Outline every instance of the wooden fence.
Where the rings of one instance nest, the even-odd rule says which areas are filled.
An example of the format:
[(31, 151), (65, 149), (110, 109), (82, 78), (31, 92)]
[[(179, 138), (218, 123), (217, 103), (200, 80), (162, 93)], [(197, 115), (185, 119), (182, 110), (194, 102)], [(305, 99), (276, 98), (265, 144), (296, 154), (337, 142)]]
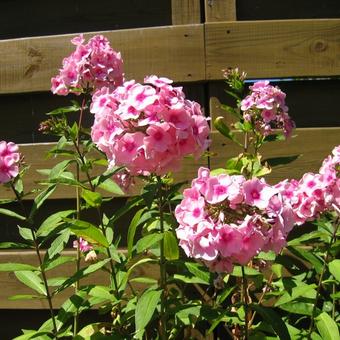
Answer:
[[(307, 12), (300, 11), (299, 5), (296, 14), (290, 7), (292, 1), (287, 1), (287, 7), (281, 4), (279, 16), (269, 1), (215, 0), (130, 1), (126, 3), (118, 14), (112, 11), (113, 6), (103, 1), (111, 18), (90, 10), (84, 2), (73, 1), (72, 6), (79, 6), (77, 13), (68, 17), (59, 7), (67, 6), (67, 1), (58, 2), (58, 12), (61, 19), (60, 28), (49, 25), (57, 19), (36, 5), (29, 9), (49, 18), (44, 21), (46, 28), (44, 32), (40, 26), (29, 25), (27, 35), (40, 35), (21, 38), (25, 33), (9, 16), (3, 23), (13, 27), (13, 31), (4, 30), (0, 42), (0, 109), (3, 119), (1, 128), (1, 139), (23, 143), (21, 150), (32, 165), (26, 180), (26, 187), (31, 189), (39, 178), (37, 169), (50, 167), (56, 162), (52, 159), (46, 160), (45, 154), (53, 141), (36, 133), (39, 121), (43, 119), (43, 113), (65, 103), (68, 99), (52, 96), (49, 92), (50, 78), (56, 74), (62, 59), (72, 51), (70, 41), (75, 32), (96, 30), (86, 34), (87, 38), (98, 32), (108, 37), (114, 49), (122, 51), (127, 77), (142, 80), (145, 75), (154, 74), (166, 76), (183, 85), (189, 98), (195, 99), (205, 106), (206, 112), (213, 118), (224, 113), (220, 108), (220, 103), (228, 101), (225, 95), (221, 69), (236, 66), (247, 72), (249, 78), (273, 78), (286, 93), (291, 114), (297, 123), (297, 137), (289, 141), (266, 146), (264, 150), (264, 156), (302, 154), (293, 164), (277, 168), (268, 178), (272, 181), (300, 176), (307, 171), (317, 171), (321, 161), (340, 140), (340, 115), (337, 101), (339, 88), (340, 58), (340, 6), (330, 0), (328, 9), (322, 6), (318, 17), (319, 1), (301, 1), (308, 8)], [(177, 180), (194, 178), (198, 165), (223, 166), (225, 159), (240, 152), (231, 144), (213, 130), (210, 152), (216, 156), (196, 162), (188, 160)], [(6, 299), (8, 295), (25, 291), (12, 275), (0, 273), (0, 309), (20, 308), (46, 308), (42, 302), (11, 302)], [(32, 264), (35, 260), (32, 252), (16, 251), (0, 251), (0, 262), (21, 260)], [(63, 200), (73, 204), (71, 191), (58, 191), (50, 201), (56, 210)], [(5, 231), (0, 241), (8, 241), (16, 237), (11, 222), (5, 222)], [(138, 17), (142, 26), (150, 24), (158, 27), (128, 28), (124, 16), (135, 24)], [(89, 23), (85, 28), (79, 16), (88, 19)], [(1, 188), (0, 197), (6, 197), (9, 193)], [(14, 10), (13, 5), (6, 4), (8, 13)], [(281, 78), (294, 78), (291, 82), (276, 80)], [(148, 6), (141, 6), (144, 1)], [(94, 18), (91, 25), (91, 14)], [(62, 270), (67, 273), (66, 267)]]

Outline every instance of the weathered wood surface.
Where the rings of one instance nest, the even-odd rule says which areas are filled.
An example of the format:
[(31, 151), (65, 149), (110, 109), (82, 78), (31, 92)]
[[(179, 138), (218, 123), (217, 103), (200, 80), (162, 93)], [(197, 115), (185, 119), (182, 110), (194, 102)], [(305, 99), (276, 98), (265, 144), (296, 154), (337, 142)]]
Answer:
[[(142, 81), (146, 75), (155, 74), (169, 77), (178, 82), (205, 80), (203, 25), (180, 25), (162, 27), (88, 33), (84, 36), (88, 38), (96, 34), (104, 34), (110, 41), (113, 48), (122, 52), (127, 80), (132, 78)], [(22, 92), (45, 91), (50, 89), (50, 78), (57, 74), (63, 58), (71, 53), (75, 47), (69, 42), (76, 34), (68, 34), (66, 35), (6, 40), (0, 41), (0, 57), (2, 61), (0, 65), (0, 93), (17, 93)]]
[[(15, 277), (14, 273), (8, 272), (0, 272), (0, 309), (48, 309), (47, 300), (18, 300), (14, 301), (8, 300), (8, 297), (21, 294), (32, 294), (36, 293), (32, 289), (28, 288)], [(12, 262), (29, 264), (34, 266), (38, 266), (37, 254), (33, 251), (22, 250), (20, 251), (0, 251), (0, 263)], [(96, 284), (109, 285), (109, 273), (100, 270), (91, 274), (79, 282), (81, 286), (92, 284)], [(136, 266), (130, 277), (145, 276), (157, 279), (160, 275), (157, 266), (147, 263), (140, 266)], [(75, 271), (75, 262), (71, 262), (58, 267), (47, 272), (47, 278), (58, 277), (62, 277), (69, 278)], [(54, 296), (52, 301), (55, 308), (59, 308), (62, 304), (73, 292), (73, 288), (68, 288), (63, 292)], [(71, 256), (76, 256), (75, 250), (65, 250), (62, 255)], [(146, 287), (145, 285), (133, 283), (133, 288), (138, 291)], [(81, 268), (90, 265), (82, 261)], [(123, 249), (122, 251), (126, 253)]]
[(200, 0), (171, 0), (172, 23), (173, 25), (196, 24), (201, 23), (201, 11)]
[(208, 22), (232, 21), (236, 21), (236, 0), (204, 0), (205, 8), (205, 21)]
[(206, 55), (206, 79), (222, 79), (221, 69), (230, 67), (237, 67), (247, 72), (249, 78), (316, 76), (334, 76), (340, 74), (340, 42), (338, 38), (340, 33), (340, 19), (322, 19), (318, 20), (298, 20), (235, 22), (205, 23)]
[[(317, 172), (321, 165), (323, 159), (330, 154), (335, 145), (340, 145), (340, 128), (301, 128), (294, 132), (295, 137), (285, 141), (266, 143), (261, 150), (261, 154), (263, 154), (263, 159), (275, 157), (282, 157), (296, 155), (300, 155), (300, 157), (290, 164), (274, 167), (272, 173), (265, 177), (271, 184), (287, 178), (292, 179), (292, 178), (299, 179), (305, 172)], [(213, 143), (210, 150), (214, 155), (210, 158), (210, 165), (212, 169), (224, 167), (227, 159), (235, 156), (241, 153), (242, 149), (217, 132), (213, 132)]]
[[(46, 156), (48, 152), (56, 143), (41, 143), (37, 144), (24, 144), (19, 146), (21, 154), (24, 155), (26, 164), (31, 166), (24, 176), (24, 180), (25, 192), (28, 192), (36, 187), (44, 188), (36, 183), (45, 179), (47, 177), (42, 175), (36, 170), (45, 169), (50, 169), (59, 162), (65, 159), (64, 157), (60, 156), (56, 158)], [(181, 170), (173, 175), (177, 182), (190, 181), (197, 173), (198, 166), (205, 166), (208, 164), (208, 160), (205, 156), (198, 160), (193, 159), (192, 157), (189, 157), (184, 160)], [(74, 187), (66, 186), (62, 185), (56, 189), (56, 190), (51, 196), (51, 198), (75, 198), (75, 191)], [(7, 198), (13, 196), (12, 190), (3, 186), (0, 186), (0, 198)], [(138, 180), (133, 188), (127, 195), (128, 196), (139, 194), (142, 182)], [(104, 172), (106, 168), (102, 166), (95, 167), (90, 175), (98, 175)], [(32, 195), (25, 197), (28, 199), (32, 199)], [(107, 196), (111, 194), (106, 192)], [(99, 153), (97, 156), (93, 155), (94, 157), (98, 157)]]

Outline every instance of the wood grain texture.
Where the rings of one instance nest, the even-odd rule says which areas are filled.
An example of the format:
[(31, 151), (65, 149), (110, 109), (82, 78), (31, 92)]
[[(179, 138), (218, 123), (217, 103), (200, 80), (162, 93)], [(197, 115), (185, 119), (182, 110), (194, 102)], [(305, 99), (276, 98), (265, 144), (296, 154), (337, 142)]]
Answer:
[[(8, 300), (8, 297), (20, 294), (34, 294), (35, 292), (18, 281), (14, 274), (10, 272), (0, 272), (0, 283), (1, 287), (0, 294), (0, 309), (48, 309), (48, 305), (46, 300), (20, 300), (14, 301)], [(23, 251), (0, 251), (0, 263), (12, 262), (29, 264), (34, 266), (38, 266), (38, 262), (37, 257), (34, 251), (21, 250)], [(107, 272), (99, 270), (91, 274), (80, 281), (80, 285), (83, 286), (91, 284), (108, 285), (109, 283), (109, 277)], [(159, 275), (159, 271), (157, 265), (147, 264), (148, 263), (138, 266), (134, 269), (131, 277), (142, 276), (147, 276), (153, 278), (158, 279)], [(70, 277), (75, 271), (75, 263), (67, 263), (47, 272), (47, 278), (58, 277)], [(67, 288), (65, 291), (53, 297), (53, 308), (59, 308), (62, 304), (73, 292), (73, 288)], [(133, 288), (138, 291), (143, 290), (147, 286), (142, 284), (133, 283)], [(76, 256), (76, 252), (73, 250), (65, 250), (62, 255), (71, 256)], [(82, 260), (81, 267), (89, 265), (83, 261)]]
[[(113, 48), (122, 52), (124, 60), (127, 80), (133, 78), (141, 82), (146, 75), (155, 74), (169, 77), (176, 81), (192, 81), (205, 79), (203, 25), (185, 25), (181, 26), (167, 26), (163, 27), (87, 33), (84, 37), (88, 38), (98, 33), (103, 34), (109, 39)], [(63, 58), (71, 53), (74, 47), (70, 42), (74, 34), (65, 35), (7, 40), (0, 41), (0, 57), (2, 61), (0, 65), (0, 93), (12, 93), (42, 91), (50, 90), (50, 78), (58, 73)]]
[[(23, 144), (19, 146), (21, 154), (25, 156), (25, 161), (30, 167), (24, 177), (25, 192), (28, 192), (33, 189), (39, 187), (37, 183), (38, 181), (42, 181), (45, 177), (38, 173), (37, 170), (42, 169), (49, 169), (66, 158), (61, 157), (55, 158), (47, 158), (46, 156), (48, 152), (55, 143), (39, 143), (35, 144)], [(177, 182), (190, 181), (197, 173), (198, 166), (206, 166), (208, 162), (207, 158), (202, 158), (198, 160), (188, 157), (183, 162), (182, 168), (173, 176)], [(75, 198), (75, 191), (74, 187), (66, 186), (59, 186), (51, 196), (51, 198)], [(5, 188), (4, 186), (0, 186), (0, 198), (4, 198), (13, 197), (13, 194), (10, 188)], [(138, 180), (133, 188), (127, 195), (128, 196), (139, 194), (143, 183)], [(94, 167), (92, 174), (94, 175), (98, 175), (104, 172), (107, 169), (103, 166)], [(32, 195), (25, 197), (28, 199), (32, 199)], [(109, 197), (110, 195), (106, 192)]]
[(199, 24), (201, 21), (201, 15), (200, 0), (171, 0), (172, 23), (174, 25), (195, 24)]
[(206, 22), (210, 22), (231, 21), (235, 21), (236, 19), (236, 0), (206, 0), (204, 1), (205, 5), (205, 16)]
[(249, 78), (276, 77), (325, 76), (334, 76), (340, 74), (340, 42), (339, 38), (340, 30), (340, 19), (322, 19), (318, 20), (295, 20), (236, 22), (210, 23), (205, 24), (206, 50), (206, 79), (222, 79), (221, 69), (229, 67), (237, 67), (247, 72)]
[[(298, 129), (292, 134), (297, 136), (287, 141), (266, 143), (260, 151), (263, 155), (263, 159), (274, 157), (279, 157), (295, 155), (301, 155), (298, 159), (287, 165), (274, 167), (273, 172), (266, 177), (270, 183), (275, 183), (286, 178), (293, 179), (291, 178), (299, 179), (305, 172), (317, 172), (321, 165), (323, 159), (330, 154), (335, 145), (340, 145), (340, 128), (304, 128)], [(242, 152), (240, 148), (217, 132), (213, 132), (213, 142), (210, 151), (215, 154), (210, 158), (210, 164), (212, 169), (224, 167), (225, 163), (228, 158), (234, 157)]]

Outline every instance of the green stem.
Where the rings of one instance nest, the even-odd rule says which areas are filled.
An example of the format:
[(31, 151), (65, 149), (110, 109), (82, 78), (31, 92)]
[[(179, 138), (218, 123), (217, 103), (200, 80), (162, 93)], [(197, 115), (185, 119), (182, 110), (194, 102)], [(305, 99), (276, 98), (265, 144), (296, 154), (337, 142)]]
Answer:
[(28, 215), (26, 209), (20, 196), (14, 186), (13, 182), (11, 180), (10, 185), (15, 195), (18, 202), (22, 208), (23, 211), (26, 219), (27, 224), (31, 227), (30, 228), (34, 245), (35, 251), (38, 259), (43, 282), (46, 292), (46, 296), (48, 303), (49, 308), (53, 326), (53, 331), (55, 339), (58, 339), (57, 333), (58, 333), (55, 317), (53, 307), (51, 294), (50, 293), (46, 275), (43, 265), (43, 263), (40, 251), (39, 244), (36, 238), (34, 231), (30, 222), (28, 218)]
[(322, 285), (323, 277), (325, 273), (328, 263), (328, 259), (330, 254), (330, 250), (333, 243), (336, 239), (337, 232), (339, 225), (340, 221), (340, 217), (338, 217), (335, 223), (335, 227), (329, 244), (327, 249), (323, 266), (319, 279), (317, 289), (315, 300), (312, 312), (310, 326), (309, 325), (308, 339), (311, 339), (311, 335), (313, 331), (314, 327), (314, 323), (316, 315), (316, 311), (320, 293)]
[[(160, 333), (161, 339), (167, 339), (166, 326), (166, 313), (165, 309), (166, 299), (166, 261), (164, 253), (164, 237), (160, 241), (160, 287), (162, 291), (161, 298), (160, 321)], [(160, 176), (157, 176), (157, 180), (159, 185), (158, 198), (158, 205), (160, 221), (160, 230), (161, 234), (164, 234), (164, 213), (163, 209), (164, 207), (162, 187), (162, 180)]]
[(244, 339), (247, 340), (248, 340), (248, 330), (249, 326), (248, 321), (248, 301), (247, 284), (247, 280), (244, 269), (244, 266), (242, 266), (242, 286), (243, 294), (242, 298), (244, 306), (245, 318), (244, 335)]

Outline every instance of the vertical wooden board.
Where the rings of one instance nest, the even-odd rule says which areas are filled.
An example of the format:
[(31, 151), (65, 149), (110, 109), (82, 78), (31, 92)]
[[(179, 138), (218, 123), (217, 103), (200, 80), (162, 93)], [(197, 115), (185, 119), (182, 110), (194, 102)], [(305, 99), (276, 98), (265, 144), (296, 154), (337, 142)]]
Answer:
[(171, 0), (172, 25), (195, 24), (201, 23), (201, 13), (200, 0)]
[(210, 22), (231, 21), (235, 21), (236, 19), (236, 0), (204, 0), (205, 8), (205, 16), (206, 22)]
[[(146, 75), (155, 74), (168, 77), (178, 81), (192, 81), (205, 79), (204, 42), (203, 25), (184, 25), (153, 28), (137, 29), (89, 33), (85, 35), (87, 39), (98, 33), (103, 34), (110, 40), (113, 48), (122, 52), (124, 60), (127, 80), (132, 78), (142, 81)], [(56, 75), (63, 59), (73, 51), (74, 47), (70, 42), (74, 35), (55, 36), (23, 39), (17, 39), (0, 41), (0, 57), (2, 61), (0, 65), (0, 93), (10, 93), (43, 91), (50, 90), (50, 78)]]
[[(263, 159), (275, 157), (282, 157), (296, 155), (300, 155), (300, 157), (290, 164), (274, 167), (273, 172), (266, 177), (270, 183), (275, 183), (286, 178), (292, 178), (299, 179), (305, 172), (317, 172), (322, 164), (323, 159), (329, 155), (334, 147), (340, 144), (340, 128), (315, 128), (297, 129), (293, 134), (297, 136), (286, 141), (268, 143), (264, 145), (260, 152), (264, 156)], [(225, 163), (227, 159), (234, 157), (241, 153), (242, 149), (215, 131), (213, 134), (213, 143), (210, 149), (213, 155), (210, 159), (211, 168), (213, 169), (221, 167), (225, 167)]]
[(264, 21), (209, 23), (205, 24), (206, 49), (206, 79), (222, 79), (221, 70), (228, 67), (238, 67), (246, 72), (249, 78), (278, 77), (321, 76), (335, 76), (340, 74), (340, 43), (338, 37), (340, 33), (340, 19), (300, 20)]

